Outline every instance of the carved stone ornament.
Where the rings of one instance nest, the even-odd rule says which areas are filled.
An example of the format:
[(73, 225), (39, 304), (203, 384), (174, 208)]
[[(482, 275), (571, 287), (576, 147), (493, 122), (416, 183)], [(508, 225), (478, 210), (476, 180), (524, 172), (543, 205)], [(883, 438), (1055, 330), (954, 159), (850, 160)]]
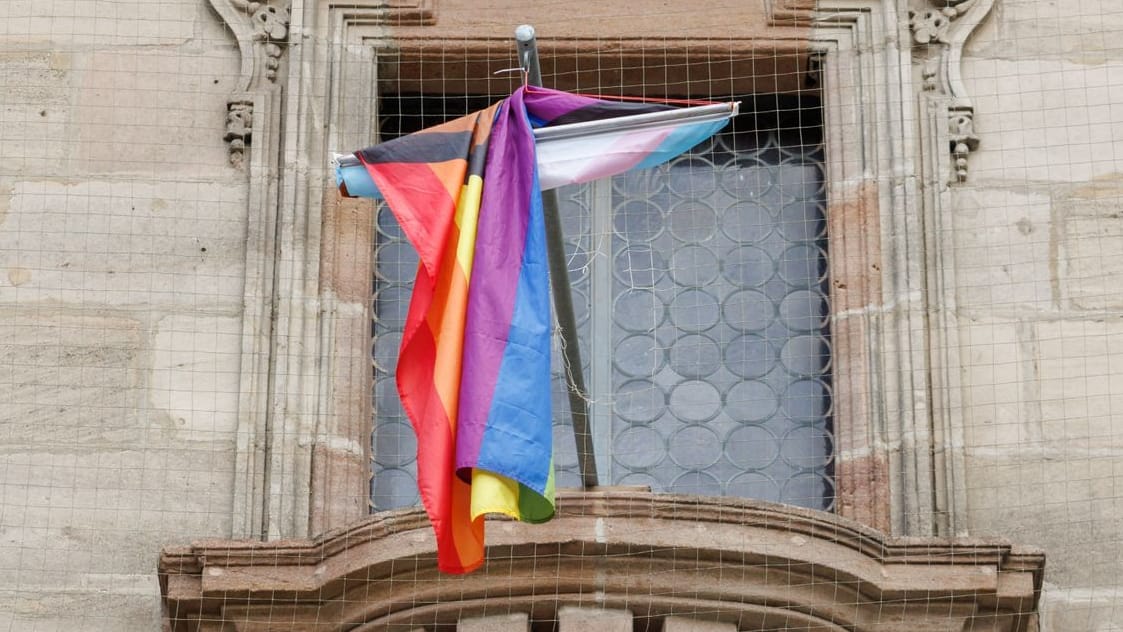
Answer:
[(915, 45), (924, 49), (917, 57), (921, 64), (921, 89), (934, 95), (950, 97), (948, 129), (953, 165), (953, 182), (965, 182), (968, 176), (968, 155), (978, 147), (980, 141), (974, 132), (973, 117), (974, 109), (962, 83), (960, 65), (962, 47), (969, 36), (989, 13), (996, 0), (923, 0), (927, 6), (909, 11), (909, 24)]
[(229, 143), (229, 160), (231, 165), (237, 168), (242, 168), (244, 164), (244, 157), (245, 149), (251, 138), (253, 122), (253, 105), (252, 101), (237, 100), (228, 102), (224, 140)]
[(290, 0), (251, 1), (247, 0), (210, 0), (212, 6), (233, 32), (237, 40), (242, 58), (241, 74), (236, 92), (228, 101), (225, 139), (229, 144), (229, 159), (232, 166), (241, 167), (244, 163), (244, 155), (251, 139), (249, 132), (252, 122), (252, 100), (248, 98), (247, 93), (268, 88), (276, 83), (283, 56), (287, 48), (290, 18)]

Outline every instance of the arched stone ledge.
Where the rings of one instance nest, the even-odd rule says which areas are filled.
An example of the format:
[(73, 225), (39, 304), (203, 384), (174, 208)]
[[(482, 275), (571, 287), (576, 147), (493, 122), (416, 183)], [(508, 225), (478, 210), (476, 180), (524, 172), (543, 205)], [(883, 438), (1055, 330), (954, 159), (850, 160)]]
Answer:
[(497, 520), (488, 523), (488, 564), (467, 577), (438, 574), (430, 528), (422, 510), (407, 510), (376, 515), (313, 540), (261, 541), (206, 541), (163, 551), (158, 572), (171, 630), (379, 630), (407, 624), (430, 629), (450, 629), (460, 617), (527, 611), (535, 621), (549, 621), (562, 604), (629, 609), (643, 622), (670, 615), (691, 615), (735, 623), (742, 630), (795, 629), (808, 630), (1033, 630), (1045, 555), (998, 540), (891, 537), (837, 516), (768, 503), (611, 490), (560, 493), (558, 518), (543, 526)]

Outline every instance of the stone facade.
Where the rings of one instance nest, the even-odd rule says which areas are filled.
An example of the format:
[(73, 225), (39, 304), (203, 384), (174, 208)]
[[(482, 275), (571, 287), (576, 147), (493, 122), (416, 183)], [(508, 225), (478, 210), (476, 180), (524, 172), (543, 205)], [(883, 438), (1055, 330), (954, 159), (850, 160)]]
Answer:
[[(411, 564), (428, 555), (418, 515), (365, 518), (368, 475), (370, 205), (338, 199), (329, 183), (327, 150), (362, 146), (373, 136), (371, 96), (381, 87), (457, 92), (510, 85), (488, 73), (517, 23), (536, 23), (560, 88), (612, 85), (820, 91), (826, 96), (838, 429), (839, 518), (716, 502), (705, 517), (650, 497), (628, 500), (635, 511), (613, 514), (588, 494), (563, 497), (563, 516), (552, 528), (500, 528), (496, 551), (522, 551), (534, 541), (563, 551), (568, 528), (593, 568), (612, 541), (647, 551), (669, 543), (627, 540), (641, 521), (671, 520), (680, 534), (725, 534), (705, 552), (735, 552), (744, 597), (768, 586), (751, 580), (749, 535), (825, 572), (851, 573), (881, 590), (899, 579), (914, 582), (887, 597), (865, 599), (849, 629), (964, 629), (964, 618), (1003, 611), (1012, 629), (1073, 632), (1123, 630), (1119, 479), (1123, 454), (1123, 295), (1118, 290), (1123, 190), (1118, 144), (1123, 132), (1123, 10), (1108, 0), (758, 0), (712, 7), (650, 1), (553, 4), (455, 0), (166, 0), (160, 3), (83, 0), (75, 2), (7, 2), (0, 14), (0, 630), (152, 630), (178, 616), (161, 609), (186, 603), (249, 630), (259, 612), (248, 602), (223, 615), (212, 601), (266, 595), (307, 616), (306, 589), (357, 579), (395, 541), (418, 547)], [(717, 615), (705, 624), (652, 601), (591, 602), (549, 602), (564, 629), (620, 624), (658, 612), (663, 629), (767, 629), (779, 614), (730, 615), (728, 595), (706, 603)], [(522, 629), (541, 618), (530, 608), (474, 609), (462, 629)], [(630, 597), (662, 589), (637, 571), (615, 587)], [(895, 596), (922, 607), (868, 626)], [(310, 559), (356, 560), (326, 578)], [(587, 64), (591, 40), (616, 66)], [(281, 558), (294, 559), (292, 576), (267, 572)], [(419, 591), (435, 579), (411, 565)], [(484, 594), (511, 587), (479, 580)], [(286, 580), (312, 582), (286, 593)]]

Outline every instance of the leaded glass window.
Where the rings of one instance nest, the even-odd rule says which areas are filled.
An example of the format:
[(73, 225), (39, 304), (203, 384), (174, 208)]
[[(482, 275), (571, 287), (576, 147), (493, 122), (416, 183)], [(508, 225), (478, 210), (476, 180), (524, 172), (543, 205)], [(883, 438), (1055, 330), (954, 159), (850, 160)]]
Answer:
[[(601, 484), (646, 485), (654, 491), (747, 497), (831, 510), (834, 498), (826, 219), (819, 108), (807, 99), (771, 96), (744, 99), (743, 113), (724, 132), (665, 166), (558, 190), (590, 405)], [(395, 393), (393, 371), (417, 259), (387, 208), (378, 209), (374, 281), (375, 424), (372, 505), (376, 511), (418, 503), (415, 473), (416, 440)], [(384, 100), (383, 137), (406, 133), (483, 106), (489, 99), (400, 97)], [(558, 351), (555, 355), (555, 450), (559, 486), (579, 486), (576, 454)]]

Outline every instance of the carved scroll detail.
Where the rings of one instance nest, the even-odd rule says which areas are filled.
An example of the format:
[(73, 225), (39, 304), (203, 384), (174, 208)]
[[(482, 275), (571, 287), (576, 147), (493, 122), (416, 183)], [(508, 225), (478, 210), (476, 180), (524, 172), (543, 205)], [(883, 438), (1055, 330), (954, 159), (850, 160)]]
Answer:
[(288, 42), (290, 18), (290, 0), (210, 0), (211, 5), (235, 35), (242, 57), (241, 75), (237, 91), (228, 99), (224, 138), (229, 145), (229, 164), (239, 168), (244, 165), (246, 150), (250, 144), (253, 115), (253, 103), (250, 93), (270, 88), (276, 83)]
[(948, 97), (950, 101), (948, 126), (954, 182), (965, 182), (968, 176), (968, 155), (978, 147), (980, 141), (974, 130), (974, 109), (963, 85), (960, 73), (960, 61), (964, 43), (991, 10), (995, 0), (924, 0), (925, 7), (909, 11), (909, 23), (914, 45), (924, 50), (915, 57), (921, 64), (921, 90), (934, 95)]

